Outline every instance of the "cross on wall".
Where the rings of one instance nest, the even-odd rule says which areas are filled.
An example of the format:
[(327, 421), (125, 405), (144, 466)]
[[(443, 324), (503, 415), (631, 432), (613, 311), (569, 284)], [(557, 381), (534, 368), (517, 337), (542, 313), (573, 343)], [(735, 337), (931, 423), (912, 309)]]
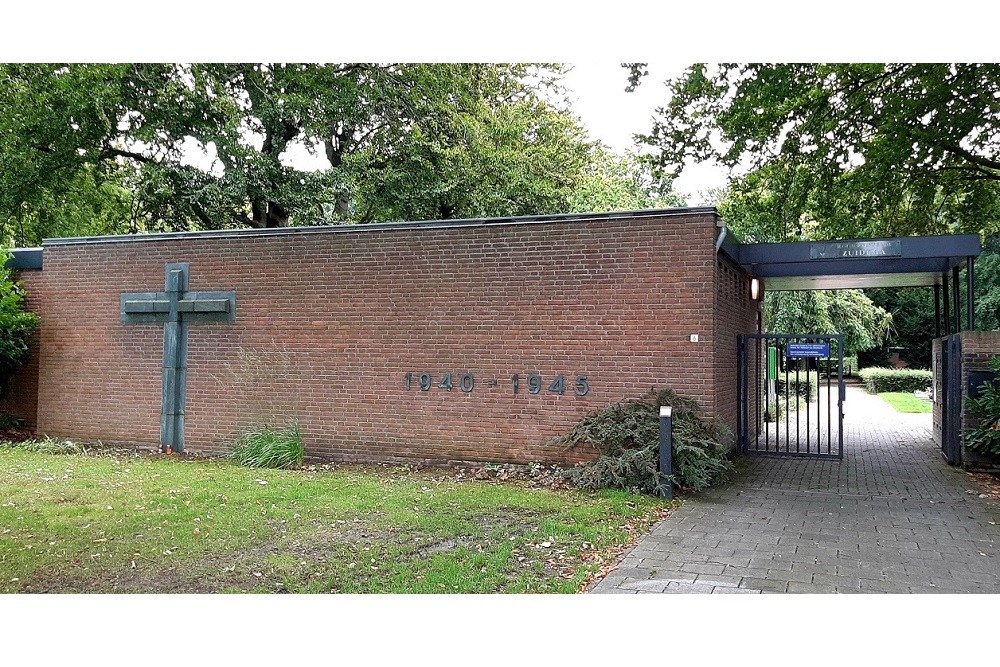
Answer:
[(165, 268), (165, 290), (161, 292), (122, 293), (120, 300), (121, 322), (125, 324), (164, 323), (161, 398), (160, 437), (160, 451), (184, 452), (184, 424), (187, 365), (187, 325), (235, 322), (236, 313), (235, 292), (188, 292), (189, 263), (168, 263)]

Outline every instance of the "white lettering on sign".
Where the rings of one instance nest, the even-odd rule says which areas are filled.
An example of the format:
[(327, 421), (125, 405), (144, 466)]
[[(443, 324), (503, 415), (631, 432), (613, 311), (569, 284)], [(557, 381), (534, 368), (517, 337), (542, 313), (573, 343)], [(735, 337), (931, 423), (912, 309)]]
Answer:
[(899, 239), (892, 240), (816, 243), (810, 244), (810, 259), (832, 259), (901, 256), (901, 244)]

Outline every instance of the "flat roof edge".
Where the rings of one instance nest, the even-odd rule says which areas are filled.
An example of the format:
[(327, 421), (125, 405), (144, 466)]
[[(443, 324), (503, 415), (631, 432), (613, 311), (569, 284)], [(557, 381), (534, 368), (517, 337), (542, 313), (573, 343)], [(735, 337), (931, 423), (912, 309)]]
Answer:
[(33, 248), (15, 248), (11, 250), (11, 256), (6, 263), (6, 268), (14, 270), (38, 270), (42, 269), (43, 261), (43, 249), (39, 247)]
[(809, 246), (820, 245), (899, 241), (906, 246), (906, 251), (895, 257), (889, 257), (884, 259), (931, 257), (979, 256), (981, 252), (980, 237), (976, 234), (957, 234), (953, 235), (942, 235), (883, 237), (867, 239), (850, 239), (814, 240), (779, 243), (740, 243), (740, 263), (787, 263), (800, 262), (807, 263), (829, 261), (809, 258)]
[(598, 213), (581, 213), (493, 218), (476, 218), (468, 219), (326, 225), (303, 227), (253, 228), (125, 235), (55, 238), (43, 239), (43, 247), (90, 244), (145, 242), (168, 240), (181, 240), (260, 237), (274, 236), (323, 234), (425, 229), (447, 229), (471, 227), (565, 223), (583, 221), (604, 221), (670, 217), (705, 214), (719, 215), (714, 207), (680, 207), (674, 208)]

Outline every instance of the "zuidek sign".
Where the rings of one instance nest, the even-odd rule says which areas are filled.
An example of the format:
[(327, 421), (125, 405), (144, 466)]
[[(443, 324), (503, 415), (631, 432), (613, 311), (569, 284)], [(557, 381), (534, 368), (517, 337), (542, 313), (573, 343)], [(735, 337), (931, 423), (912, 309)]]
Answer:
[(810, 244), (810, 259), (842, 259), (880, 257), (897, 257), (901, 255), (901, 243), (897, 238), (890, 240), (862, 241), (819, 243)]

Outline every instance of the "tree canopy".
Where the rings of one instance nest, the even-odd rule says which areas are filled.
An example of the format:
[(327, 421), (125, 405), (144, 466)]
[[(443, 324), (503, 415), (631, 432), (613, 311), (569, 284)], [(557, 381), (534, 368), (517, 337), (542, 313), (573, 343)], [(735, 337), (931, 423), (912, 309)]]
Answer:
[[(31, 245), (48, 236), (304, 224), (560, 213), (579, 205), (578, 187), (590, 186), (602, 160), (577, 121), (557, 100), (560, 66), (512, 64), (235, 64), (3, 64), (0, 72), (0, 237)], [(635, 192), (623, 192), (626, 203), (609, 203), (614, 208), (629, 208)], [(318, 168), (304, 168), (295, 157), (310, 156)]]
[(764, 314), (766, 330), (778, 332), (838, 333), (843, 335), (844, 353), (850, 355), (882, 345), (889, 334), (893, 318), (891, 314), (884, 309), (875, 305), (860, 289), (841, 290), (817, 290), (797, 292), (770, 292), (765, 294)]
[(617, 155), (599, 143), (592, 150), (582, 177), (570, 195), (569, 212), (602, 212), (618, 210), (638, 210), (652, 208), (662, 208), (687, 205), (684, 198), (672, 190), (670, 180), (654, 174), (647, 163), (635, 154)]
[[(733, 192), (763, 224), (755, 226), (762, 240), (793, 240), (810, 221), (817, 221), (820, 238), (834, 238), (958, 232), (1000, 232), (1000, 64), (810, 64), (696, 64), (668, 83), (670, 96), (644, 141), (655, 149), (658, 167), (675, 175), (687, 160), (717, 159), (723, 165), (750, 171), (733, 185)], [(636, 86), (645, 72), (641, 65), (632, 65), (630, 80)]]

